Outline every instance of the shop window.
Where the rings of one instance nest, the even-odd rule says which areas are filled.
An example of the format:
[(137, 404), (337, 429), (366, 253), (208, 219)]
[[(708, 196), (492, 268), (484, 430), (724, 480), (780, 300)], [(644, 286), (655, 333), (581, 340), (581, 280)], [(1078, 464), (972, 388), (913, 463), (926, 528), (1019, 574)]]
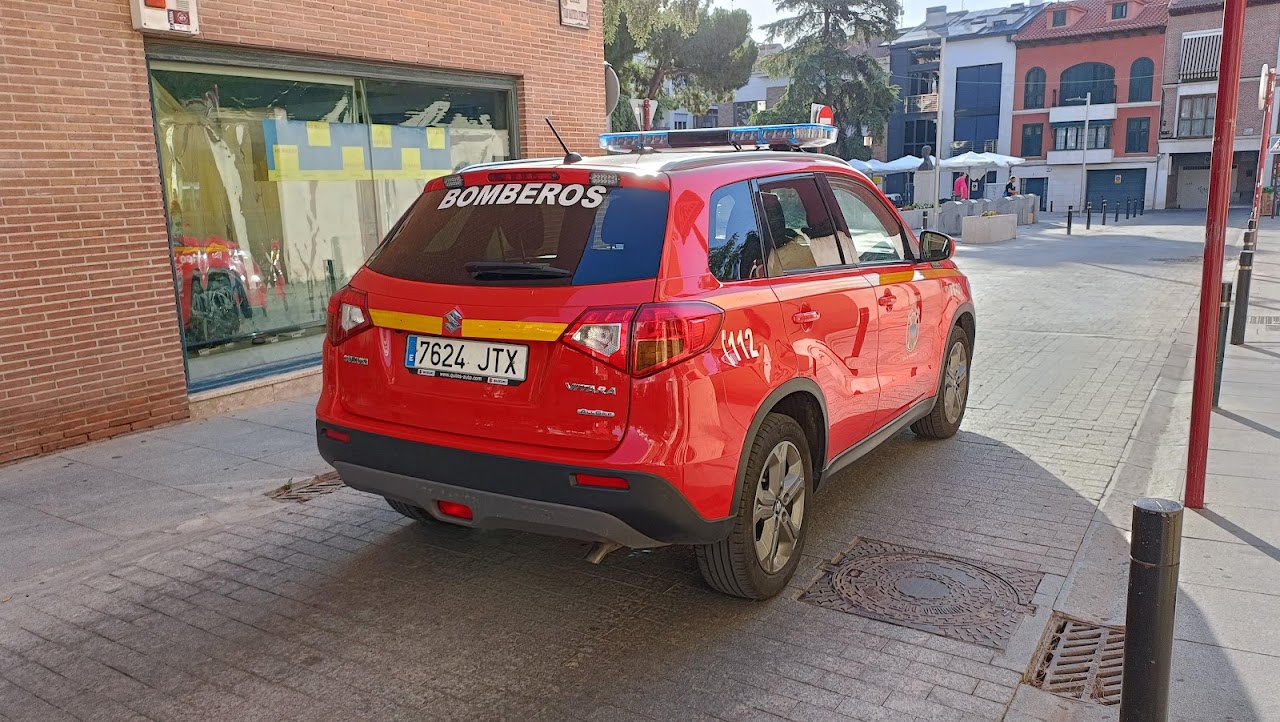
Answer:
[(190, 388), (200, 389), (318, 362), (328, 297), (351, 277), (428, 180), (470, 163), (510, 157), (509, 97), (505, 91), (472, 90), (331, 76), (152, 61), (151, 78), (159, 149)]

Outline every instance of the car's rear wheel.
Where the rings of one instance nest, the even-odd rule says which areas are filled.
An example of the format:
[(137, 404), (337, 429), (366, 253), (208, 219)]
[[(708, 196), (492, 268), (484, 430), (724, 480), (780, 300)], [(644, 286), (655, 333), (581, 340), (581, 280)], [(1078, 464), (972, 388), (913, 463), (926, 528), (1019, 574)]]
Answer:
[(413, 520), (425, 523), (437, 523), (435, 519), (423, 508), (388, 498), (386, 500), (390, 507), (404, 516)]
[(971, 341), (963, 328), (956, 326), (951, 331), (947, 343), (938, 395), (931, 413), (911, 426), (912, 431), (918, 435), (930, 438), (950, 438), (957, 433), (966, 411), (969, 386), (969, 372), (971, 348)]
[(797, 422), (784, 414), (768, 414), (752, 442), (737, 502), (738, 512), (731, 532), (726, 539), (696, 548), (700, 570), (709, 585), (726, 594), (754, 599), (770, 598), (783, 590), (798, 566), (812, 515), (813, 465), (806, 436)]

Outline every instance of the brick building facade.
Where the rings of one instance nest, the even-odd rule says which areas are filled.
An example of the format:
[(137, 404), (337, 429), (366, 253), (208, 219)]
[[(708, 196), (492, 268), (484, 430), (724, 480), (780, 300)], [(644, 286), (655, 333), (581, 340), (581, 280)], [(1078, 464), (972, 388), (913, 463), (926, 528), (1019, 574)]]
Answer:
[(1068, 205), (1079, 207), (1090, 201), (1096, 210), (1104, 199), (1111, 205), (1144, 198), (1148, 207), (1157, 207), (1157, 138), (1160, 116), (1159, 84), (1164, 58), (1164, 33), (1169, 11), (1166, 3), (1137, 0), (1079, 0), (1046, 5), (1044, 11), (1014, 37), (1017, 48), (1017, 88), (1014, 100), (1013, 153), (1028, 159), (1017, 171), (1025, 187), (1041, 192), (1054, 207), (1065, 210)]
[[(1161, 185), (1157, 192), (1168, 207), (1206, 208), (1208, 199), (1209, 164), (1216, 104), (1219, 59), (1224, 3), (1211, 0), (1174, 0), (1170, 5), (1164, 53), (1164, 70), (1162, 80), (1162, 121), (1160, 129)], [(1236, 206), (1251, 203), (1259, 149), (1264, 134), (1263, 111), (1258, 108), (1259, 74), (1264, 64), (1276, 67), (1280, 40), (1280, 0), (1253, 0), (1247, 4), (1234, 146), (1231, 203)], [(1273, 182), (1274, 167), (1264, 171), (1264, 185)]]
[(589, 29), (562, 25), (557, 2), (455, 0), (449, 3), (353, 0), (283, 4), (258, 1), (198, 0), (201, 33), (195, 38), (153, 37), (133, 29), (129, 0), (78, 0), (57, 4), (0, 2), (0, 276), (0, 463), (187, 417), (193, 392), (216, 396), (228, 388), (270, 396), (272, 379), (310, 377), (321, 339), (326, 295), (347, 277), (427, 178), (477, 160), (560, 152), (542, 117), (551, 117), (574, 149), (593, 150), (605, 122), (600, 3), (591, 0)]

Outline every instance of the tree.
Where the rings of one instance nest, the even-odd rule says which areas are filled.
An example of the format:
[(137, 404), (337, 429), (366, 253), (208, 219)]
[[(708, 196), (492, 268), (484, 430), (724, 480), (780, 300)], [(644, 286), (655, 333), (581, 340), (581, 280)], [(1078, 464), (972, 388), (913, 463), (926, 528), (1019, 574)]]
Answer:
[(864, 131), (875, 133), (882, 131), (897, 100), (897, 92), (884, 69), (866, 50), (886, 37), (893, 37), (900, 4), (896, 0), (774, 0), (779, 12), (795, 13), (763, 27), (771, 40), (780, 38), (792, 44), (787, 49), (766, 59), (762, 64), (774, 77), (790, 77), (788, 88), (776, 106), (756, 114), (755, 123), (807, 122), (811, 103), (832, 106), (836, 125), (842, 132), (834, 150), (840, 157), (865, 159), (870, 153), (861, 141)]
[(757, 56), (756, 46), (750, 40), (751, 16), (744, 10), (711, 9), (706, 0), (606, 0), (605, 57), (614, 67), (631, 97), (660, 101), (661, 108), (685, 107), (697, 113), (706, 112), (711, 104), (726, 99), (749, 79)]

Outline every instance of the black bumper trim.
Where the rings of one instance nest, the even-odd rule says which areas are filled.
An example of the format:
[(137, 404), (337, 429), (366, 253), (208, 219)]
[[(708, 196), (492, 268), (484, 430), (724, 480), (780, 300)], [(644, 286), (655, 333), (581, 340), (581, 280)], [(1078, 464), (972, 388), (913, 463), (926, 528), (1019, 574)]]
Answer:
[[(700, 516), (684, 496), (666, 480), (650, 474), (541, 462), (418, 443), (317, 421), (317, 444), (322, 457), (337, 468), (345, 482), (354, 488), (411, 503), (439, 516), (434, 502), (443, 499), (474, 505), (472, 526), (520, 529), (598, 541), (611, 541), (630, 546), (653, 546), (665, 544), (706, 544), (725, 538), (731, 529), (733, 519), (708, 520)], [(579, 473), (625, 478), (631, 487), (626, 490), (598, 489), (574, 485), (572, 477)], [(343, 443), (324, 435), (325, 428), (348, 434), (351, 441)], [(439, 517), (450, 522), (467, 524), (447, 517)]]

